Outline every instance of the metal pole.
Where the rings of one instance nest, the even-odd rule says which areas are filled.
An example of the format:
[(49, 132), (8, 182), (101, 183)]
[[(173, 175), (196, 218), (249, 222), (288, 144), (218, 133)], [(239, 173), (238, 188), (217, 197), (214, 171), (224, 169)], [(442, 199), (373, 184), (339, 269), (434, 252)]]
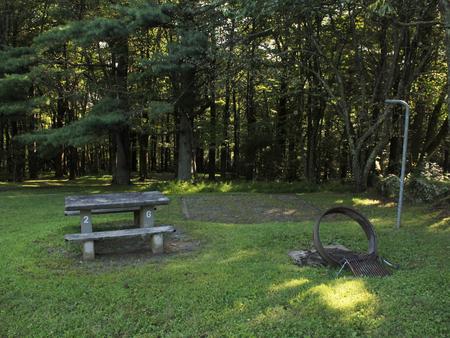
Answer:
[(409, 111), (410, 107), (405, 101), (396, 99), (391, 99), (389, 100), (385, 100), (385, 104), (400, 104), (405, 107), (404, 131), (403, 140), (402, 159), (400, 181), (400, 188), (398, 204), (397, 217), (396, 229), (400, 229), (402, 206), (403, 206), (404, 184), (406, 163), (407, 147), (408, 140), (409, 118)]

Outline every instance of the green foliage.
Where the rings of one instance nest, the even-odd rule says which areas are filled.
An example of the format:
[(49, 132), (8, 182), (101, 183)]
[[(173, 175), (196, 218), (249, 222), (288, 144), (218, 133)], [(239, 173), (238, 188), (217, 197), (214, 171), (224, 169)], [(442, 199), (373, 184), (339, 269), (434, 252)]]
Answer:
[(385, 177), (381, 177), (380, 180), (377, 185), (377, 189), (380, 194), (385, 197), (392, 198), (397, 197), (399, 192), (400, 185), (400, 181), (399, 177), (393, 174), (391, 174)]
[(214, 182), (203, 180), (198, 180), (194, 182), (168, 181), (162, 181), (151, 184), (150, 190), (158, 190), (169, 194), (173, 194), (211, 192), (238, 192), (277, 193), (288, 193), (311, 192), (319, 191), (319, 186), (308, 182), (296, 182), (292, 183), (284, 182), (254, 182), (240, 181)]
[(442, 168), (435, 163), (426, 162), (422, 168), (418, 168), (415, 172), (408, 175), (406, 181), (406, 191), (410, 199), (417, 202), (432, 202), (437, 200), (444, 194), (450, 190), (450, 187), (444, 184), (445, 181), (450, 182), (448, 176), (444, 174)]
[(39, 99), (30, 99), (29, 94), (32, 86), (32, 82), (28, 75), (12, 74), (13, 75), (8, 75), (0, 79), (0, 117), (1, 115), (15, 119), (25, 116), (33, 110), (38, 105)]
[(159, 5), (149, 2), (147, 2), (136, 6), (122, 7), (118, 8), (124, 15), (124, 20), (131, 31), (134, 31), (138, 29), (146, 29), (154, 27), (163, 26), (169, 24), (172, 19), (173, 12), (174, 6), (170, 4), (163, 4)]
[[(312, 1), (278, 0), (220, 1), (158, 1), (136, 0), (104, 1), (18, 1), (5, 1), (0, 6), (0, 20), (3, 24), (0, 39), (0, 111), (5, 141), (20, 133), (66, 126), (62, 131), (45, 131), (25, 139), (42, 142), (40, 149), (60, 149), (58, 142), (79, 146), (104, 139), (105, 134), (123, 127), (130, 128), (134, 149), (152, 152), (150, 167), (159, 170), (173, 170), (179, 144), (193, 144), (195, 149), (186, 152), (197, 156), (199, 171), (204, 171), (215, 158), (216, 172), (223, 169), (222, 176), (257, 178), (322, 181), (353, 178), (359, 189), (364, 189), (373, 173), (373, 160), (380, 154), (380, 168), (392, 167), (395, 154), (387, 152), (397, 122), (398, 110), (385, 118), (384, 96), (408, 97), (411, 104), (411, 167), (425, 157), (442, 164), (446, 162), (445, 123), (447, 118), (446, 91), (447, 72), (445, 52), (445, 31), (438, 23), (445, 15), (439, 13), (439, 2), (378, 0)], [(13, 149), (14, 142), (9, 142), (0, 161), (1, 171), (23, 170), (16, 162), (29, 162), (36, 153), (27, 149)], [(97, 103), (108, 96), (121, 98), (122, 108), (96, 114)], [(91, 148), (64, 151), (65, 160), (71, 153), (73, 167), (80, 167), (82, 157), (94, 158)], [(178, 142), (183, 135), (177, 114), (190, 117), (185, 129), (193, 132), (193, 139), (186, 143)], [(139, 165), (149, 156), (140, 155), (133, 165), (145, 176)], [(92, 170), (111, 162), (107, 155)], [(47, 170), (53, 163), (42, 163), (41, 168)], [(111, 153), (104, 143), (102, 153)], [(23, 176), (10, 173), (10, 179)], [(20, 119), (20, 124), (9, 123)], [(88, 153), (78, 157), (77, 152)]]
[(128, 122), (124, 113), (120, 108), (120, 104), (119, 100), (111, 98), (105, 98), (94, 106), (89, 114), (84, 118), (67, 125), (61, 128), (49, 130), (45, 130), (21, 136), (18, 139), (25, 143), (38, 142), (42, 147), (64, 145), (80, 146), (100, 140), (112, 130), (119, 129)]
[(3, 60), (0, 64), (0, 74), (4, 74), (23, 73), (32, 65), (36, 63), (36, 57), (34, 49), (29, 47), (17, 47), (15, 48), (9, 48), (5, 50), (0, 50), (0, 60)]
[(129, 33), (128, 29), (123, 23), (116, 19), (104, 18), (100, 17), (95, 19), (82, 21), (76, 21), (69, 24), (68, 25), (55, 28), (40, 35), (34, 40), (34, 44), (42, 50), (58, 48), (69, 41), (73, 41), (83, 46), (88, 46), (95, 42), (116, 40), (117, 38), (127, 36)]
[(395, 9), (389, 0), (377, 0), (367, 7), (372, 12), (382, 17), (389, 16), (393, 16), (397, 14)]
[[(373, 199), (363, 210), (376, 226), (381, 254), (402, 267), (389, 278), (373, 278), (335, 277), (336, 270), (294, 266), (285, 254), (290, 250), (310, 247), (312, 222), (243, 224), (191, 221), (183, 219), (179, 196), (170, 196), (172, 203), (165, 209), (157, 210), (157, 222), (172, 224), (185, 236), (201, 243), (200, 249), (190, 252), (153, 257), (149, 254), (135, 255), (106, 255), (93, 262), (81, 262), (79, 247), (64, 244), (63, 234), (79, 232), (78, 218), (61, 216), (66, 195), (118, 191), (105, 185), (108, 179), (84, 178), (71, 183), (60, 181), (30, 181), (2, 193), (2, 209), (0, 245), (0, 336), (243, 336), (276, 337), (312, 336), (323, 337), (368, 337), (418, 336), (446, 337), (450, 334), (448, 322), (449, 299), (445, 293), (450, 269), (448, 257), (449, 219), (440, 220), (422, 206), (406, 206), (401, 230), (394, 230), (395, 208)], [(313, 193), (302, 195), (302, 199), (322, 209), (343, 204), (359, 208), (368, 198), (364, 195)], [(107, 228), (110, 223), (131, 221), (132, 215), (120, 214), (112, 216), (100, 215), (94, 217), (94, 227)], [(345, 236), (350, 236), (355, 228), (342, 219), (329, 222)], [(143, 189), (142, 184), (130, 189)]]
[(171, 103), (164, 101), (150, 101), (146, 110), (144, 111), (148, 112), (150, 119), (156, 119), (166, 114), (171, 113), (174, 111), (174, 107)]
[[(443, 182), (450, 182), (450, 181), (439, 166), (433, 163), (426, 163), (422, 169), (418, 170), (414, 173), (407, 175), (405, 182), (405, 194), (407, 199), (416, 202), (432, 202), (438, 199), (449, 190), (450, 187)], [(398, 176), (391, 174), (386, 177), (381, 179), (377, 187), (380, 194), (385, 197), (394, 198), (398, 197), (400, 185), (400, 181)]]
[(443, 168), (438, 165), (437, 163), (427, 162), (423, 165), (423, 167), (422, 168), (418, 168), (416, 174), (429, 180), (439, 181), (443, 181), (450, 180), (450, 176), (449, 175), (444, 173)]
[(32, 112), (38, 105), (39, 99), (28, 99), (30, 100), (12, 101), (5, 101), (0, 103), (0, 116), (4, 116), (9, 118), (16, 119), (24, 116), (28, 113)]
[(406, 186), (406, 190), (408, 197), (417, 202), (430, 202), (434, 201), (442, 194), (447, 190), (438, 185), (434, 182), (426, 178), (421, 176), (411, 175), (407, 180)]
[(151, 66), (152, 72), (157, 75), (179, 73), (184, 73), (193, 70), (204, 62), (206, 55), (208, 44), (207, 36), (202, 32), (191, 30), (182, 30), (180, 33), (181, 38), (180, 42), (168, 44), (168, 55), (160, 54), (153, 61), (143, 61), (143, 65)]
[(62, 26), (57, 27), (44, 33), (39, 35), (34, 41), (35, 45), (43, 49), (50, 49), (61, 46), (69, 41), (73, 41), (79, 45), (87, 47), (93, 43), (103, 41), (109, 42), (116, 40), (121, 37), (125, 37), (139, 29), (146, 29), (163, 25), (169, 23), (171, 19), (169, 15), (172, 7), (169, 5), (158, 5), (150, 3), (146, 3), (140, 5), (128, 7), (122, 6), (117, 7), (118, 16), (114, 18), (100, 17), (79, 21), (74, 21)]
[(13, 100), (19, 100), (27, 97), (31, 87), (31, 81), (27, 75), (12, 74), (14, 75), (8, 75), (4, 78), (0, 78), (0, 101)]

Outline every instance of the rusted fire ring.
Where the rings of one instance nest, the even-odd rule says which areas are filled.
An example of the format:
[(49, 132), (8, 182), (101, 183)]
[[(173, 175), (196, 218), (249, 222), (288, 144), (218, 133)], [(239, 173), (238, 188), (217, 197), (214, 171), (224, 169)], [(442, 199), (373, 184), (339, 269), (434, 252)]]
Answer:
[(326, 211), (319, 217), (314, 226), (313, 235), (314, 244), (316, 249), (323, 258), (329, 263), (334, 266), (341, 266), (343, 262), (343, 258), (338, 258), (327, 252), (324, 248), (320, 240), (320, 223), (324, 217), (333, 214), (340, 214), (345, 215), (349, 217), (358, 223), (364, 231), (367, 237), (369, 243), (368, 248), (368, 257), (378, 257), (377, 248), (377, 240), (373, 225), (368, 219), (354, 209), (347, 207), (334, 207)]

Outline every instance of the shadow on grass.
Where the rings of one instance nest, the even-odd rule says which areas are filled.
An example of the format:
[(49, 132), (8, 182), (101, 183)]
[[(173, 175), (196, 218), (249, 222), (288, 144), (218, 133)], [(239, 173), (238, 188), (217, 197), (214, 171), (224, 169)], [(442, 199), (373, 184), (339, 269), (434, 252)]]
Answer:
[[(438, 220), (423, 207), (407, 206), (401, 230), (393, 230), (396, 210), (365, 195), (359, 196), (332, 193), (300, 195), (302, 199), (325, 209), (337, 201), (357, 207), (375, 223), (379, 237), (380, 253), (402, 267), (390, 277), (358, 279), (350, 277), (334, 279), (334, 270), (297, 267), (290, 262), (287, 253), (291, 249), (310, 247), (313, 221), (252, 224), (219, 223), (181, 220), (179, 198), (174, 198), (174, 213), (159, 213), (165, 221), (172, 223), (192, 239), (201, 243), (200, 249), (193, 252), (155, 257), (145, 256), (141, 260), (115, 261), (115, 255), (105, 255), (98, 261), (86, 264), (78, 262), (81, 255), (79, 248), (66, 246), (63, 241), (63, 234), (79, 232), (78, 217), (67, 219), (62, 216), (64, 196), (57, 187), (58, 196), (46, 198), (40, 197), (20, 199), (20, 192), (13, 199), (4, 201), (8, 217), (4, 222), (4, 235), (0, 238), (2, 258), (0, 265), (8, 272), (1, 276), (0, 299), (8, 310), (0, 315), (11, 335), (32, 335), (25, 325), (13, 327), (20, 317), (27, 318), (32, 324), (39, 327), (41, 335), (75, 335), (79, 332), (94, 333), (90, 329), (106, 318), (105, 326), (96, 326), (97, 335), (194, 336), (332, 336), (448, 336), (449, 299), (446, 295), (450, 268), (448, 260), (448, 220)], [(349, 235), (354, 231), (344, 222), (332, 222)], [(108, 228), (109, 218), (100, 217), (98, 226)], [(81, 323), (79, 328), (72, 324), (74, 316)], [(111, 222), (123, 225), (123, 220), (111, 218)], [(68, 193), (80, 192), (79, 188), (69, 188)], [(30, 312), (33, 306), (43, 310)], [(83, 191), (93, 187), (82, 186)]]

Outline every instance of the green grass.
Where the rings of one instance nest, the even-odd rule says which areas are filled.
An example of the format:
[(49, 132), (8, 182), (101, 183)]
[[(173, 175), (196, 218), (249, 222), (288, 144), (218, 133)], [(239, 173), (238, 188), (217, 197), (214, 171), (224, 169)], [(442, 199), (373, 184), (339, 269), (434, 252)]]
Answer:
[[(122, 191), (126, 188), (113, 188), (108, 185), (108, 177), (101, 179), (90, 177), (71, 182), (61, 181), (33, 181), (20, 185), (0, 184), (0, 336), (261, 336), (276, 337), (289, 336), (450, 336), (450, 266), (448, 253), (450, 249), (450, 218), (441, 219), (425, 205), (406, 206), (401, 230), (394, 230), (395, 206), (365, 194), (356, 196), (348, 193), (314, 192), (294, 185), (301, 197), (321, 209), (336, 205), (354, 206), (372, 220), (377, 230), (381, 254), (402, 266), (389, 278), (354, 278), (348, 274), (335, 279), (335, 270), (296, 267), (290, 261), (286, 253), (293, 249), (310, 248), (312, 224), (307, 222), (236, 224), (189, 221), (183, 220), (179, 198), (183, 193), (182, 184), (165, 183), (165, 190), (172, 199), (171, 206), (157, 213), (157, 221), (170, 223), (201, 243), (199, 249), (192, 252), (147, 259), (122, 261), (114, 257), (104, 257), (93, 262), (81, 262), (79, 248), (64, 243), (63, 234), (78, 231), (77, 218), (63, 216), (64, 197), (71, 194)], [(208, 188), (215, 196), (223, 191), (269, 192), (271, 187), (278, 192), (276, 185), (249, 185), (228, 183)], [(339, 229), (344, 237), (351, 239), (355, 226), (339, 220), (326, 224), (330, 235)], [(94, 222), (125, 221), (129, 215), (94, 216)], [(127, 190), (147, 190), (159, 185), (154, 182), (137, 183)], [(192, 185), (186, 187), (188, 193), (206, 193)]]

